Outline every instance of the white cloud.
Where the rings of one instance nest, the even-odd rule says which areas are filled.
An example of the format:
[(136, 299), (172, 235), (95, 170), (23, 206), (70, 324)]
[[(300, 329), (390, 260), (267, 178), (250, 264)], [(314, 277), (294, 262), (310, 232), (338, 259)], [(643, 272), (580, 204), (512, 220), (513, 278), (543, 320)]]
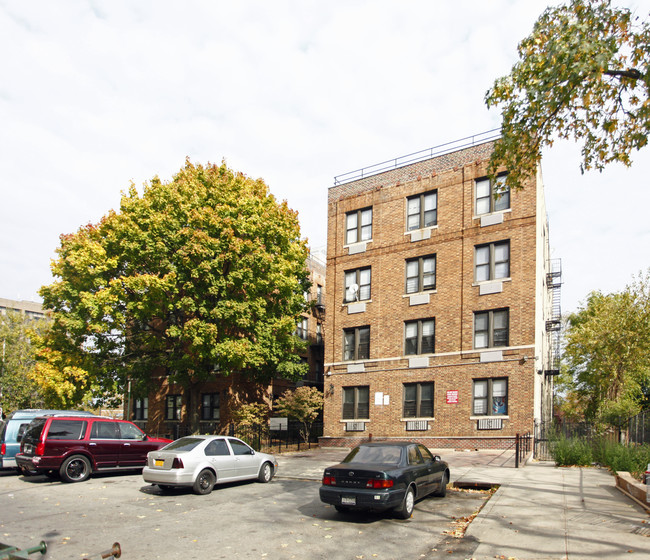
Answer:
[[(497, 127), (499, 115), (484, 106), (484, 92), (515, 60), (517, 43), (528, 33), (547, 1), (467, 0), (445, 3), (420, 0), (323, 2), (286, 0), (270, 2), (96, 0), (92, 2), (38, 0), (0, 5), (0, 50), (11, 55), (0, 58), (0, 172), (5, 210), (0, 226), (1, 296), (36, 300), (38, 287), (51, 281), (48, 269), (61, 233), (73, 232), (119, 205), (120, 192), (133, 180), (137, 186), (157, 175), (167, 180), (182, 166), (187, 155), (195, 162), (222, 161), (251, 176), (264, 178), (275, 195), (300, 212), (303, 231), (314, 247), (326, 245), (326, 195), (335, 175)], [(648, 259), (630, 240), (649, 241), (641, 208), (648, 205), (645, 173), (613, 170), (601, 176), (579, 176), (576, 153), (558, 146), (543, 161), (553, 245), (565, 268), (565, 308), (571, 308), (592, 289), (619, 290)], [(648, 0), (628, 3), (648, 13)], [(633, 221), (623, 215), (633, 211)]]

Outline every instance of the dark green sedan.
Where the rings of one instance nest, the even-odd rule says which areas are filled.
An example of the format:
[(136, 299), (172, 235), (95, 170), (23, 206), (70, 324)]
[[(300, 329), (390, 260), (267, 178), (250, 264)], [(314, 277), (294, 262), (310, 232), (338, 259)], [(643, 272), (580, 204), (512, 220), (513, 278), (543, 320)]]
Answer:
[(325, 469), (319, 493), (322, 502), (333, 505), (340, 512), (356, 510), (383, 511), (393, 509), (399, 518), (408, 519), (412, 514), (416, 500), (431, 494), (441, 497), (445, 496), (450, 476), (448, 464), (438, 456), (433, 454), (422, 444), (410, 442), (378, 442), (361, 444), (351, 451), (341, 463)]

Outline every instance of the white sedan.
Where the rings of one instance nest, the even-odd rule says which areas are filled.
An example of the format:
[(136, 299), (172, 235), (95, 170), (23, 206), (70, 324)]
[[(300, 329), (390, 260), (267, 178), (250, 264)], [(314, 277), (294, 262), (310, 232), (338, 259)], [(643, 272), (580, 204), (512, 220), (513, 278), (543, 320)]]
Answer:
[(163, 490), (173, 487), (181, 486), (192, 487), (195, 493), (203, 495), (210, 493), (215, 484), (252, 479), (265, 483), (269, 482), (277, 471), (278, 463), (273, 455), (257, 452), (244, 442), (234, 437), (211, 435), (193, 435), (178, 439), (158, 450), (149, 452), (147, 456), (147, 464), (143, 470), (143, 477), (145, 482), (156, 484)]

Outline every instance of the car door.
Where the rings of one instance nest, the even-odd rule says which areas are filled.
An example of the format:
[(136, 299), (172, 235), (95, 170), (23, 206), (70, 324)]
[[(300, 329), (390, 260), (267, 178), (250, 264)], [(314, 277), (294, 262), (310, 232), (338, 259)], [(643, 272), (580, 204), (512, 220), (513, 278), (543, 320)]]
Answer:
[(206, 447), (204, 452), (207, 459), (214, 468), (217, 473), (217, 482), (225, 482), (229, 480), (237, 479), (236, 459), (230, 448), (224, 439), (213, 439)]
[(418, 444), (418, 448), (426, 466), (427, 474), (427, 493), (437, 490), (440, 484), (444, 471), (442, 463), (436, 461), (430, 451), (422, 444)]
[(418, 447), (414, 444), (409, 446), (407, 450), (408, 470), (412, 479), (417, 486), (418, 496), (424, 496), (430, 492), (432, 481), (432, 474), (424, 459), (419, 451)]
[(117, 466), (120, 452), (121, 443), (119, 437), (117, 422), (113, 421), (93, 421), (91, 427), (88, 445), (88, 449), (93, 456), (97, 469), (108, 468), (113, 468)]
[(121, 421), (117, 423), (118, 429), (120, 445), (119, 467), (145, 467), (148, 452), (157, 449), (160, 445), (148, 441), (145, 434), (136, 425), (126, 421)]
[(257, 476), (259, 468), (258, 459), (253, 449), (243, 442), (234, 438), (227, 438), (235, 457), (236, 478), (253, 478)]

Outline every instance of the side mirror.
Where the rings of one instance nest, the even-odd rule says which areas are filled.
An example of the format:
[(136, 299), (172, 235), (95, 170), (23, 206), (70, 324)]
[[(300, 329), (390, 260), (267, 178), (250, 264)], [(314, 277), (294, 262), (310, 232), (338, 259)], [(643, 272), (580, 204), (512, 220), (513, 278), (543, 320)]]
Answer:
[(442, 460), (440, 456), (439, 455), (435, 455), (434, 458), (434, 462), (441, 462)]

